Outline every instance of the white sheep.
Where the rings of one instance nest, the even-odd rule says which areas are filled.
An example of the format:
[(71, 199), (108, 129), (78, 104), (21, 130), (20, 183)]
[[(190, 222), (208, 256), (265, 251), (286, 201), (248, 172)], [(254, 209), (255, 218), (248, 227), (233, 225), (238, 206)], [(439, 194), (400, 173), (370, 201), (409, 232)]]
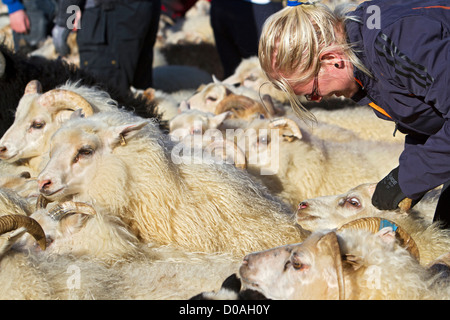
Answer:
[(353, 140), (343, 143), (321, 139), (300, 127), (293, 119), (284, 118), (270, 120), (264, 119), (253, 120), (241, 133), (237, 135), (238, 145), (247, 155), (247, 170), (252, 174), (257, 177), (275, 194), (286, 200), (291, 205), (296, 206), (302, 199), (343, 192), (356, 185), (370, 181), (376, 181), (382, 178), (391, 170), (398, 165), (398, 159), (403, 149), (401, 145), (371, 141)]
[(198, 163), (184, 164), (173, 151), (176, 145), (154, 125), (143, 119), (124, 112), (100, 113), (84, 119), (71, 119), (52, 137), (51, 159), (38, 178), (41, 193), (51, 201), (70, 200), (90, 203), (122, 218), (143, 240), (163, 244), (172, 244), (190, 251), (225, 252), (241, 255), (258, 247), (268, 248), (274, 243), (289, 243), (304, 236), (302, 230), (297, 230), (292, 221), (292, 211), (280, 200), (269, 194), (266, 189), (252, 179), (247, 173), (232, 166), (209, 163), (207, 157)]
[(420, 262), (425, 265), (429, 263), (443, 254), (450, 252), (450, 231), (447, 229), (441, 229), (438, 224), (431, 221), (439, 194), (439, 190), (430, 191), (418, 204), (406, 213), (401, 213), (400, 210), (380, 210), (372, 205), (371, 200), (376, 184), (367, 183), (357, 186), (342, 194), (318, 197), (314, 199), (306, 199), (299, 203), (297, 214), (297, 222), (304, 228), (311, 231), (315, 231), (327, 228), (337, 228), (353, 220), (365, 217), (377, 217), (390, 220), (402, 228), (411, 235), (418, 247), (420, 254)]
[(118, 109), (117, 103), (105, 92), (97, 89), (78, 85), (73, 82), (42, 94), (42, 87), (39, 81), (33, 79), (27, 86), (17, 108), (14, 122), (0, 140), (0, 159), (9, 163), (19, 163), (21, 172), (25, 166), (32, 176), (36, 176), (41, 170), (45, 164), (51, 135), (59, 128), (62, 123), (68, 119), (75, 110), (79, 110), (84, 116), (89, 116), (95, 112), (104, 111), (110, 111)]
[[(65, 202), (48, 209), (40, 209), (31, 215), (42, 227), (49, 245), (44, 252), (35, 247), (35, 240), (30, 236), (23, 237), (16, 242), (14, 250), (23, 251), (31, 247), (33, 270), (46, 270), (46, 280), (55, 292), (49, 298), (106, 299), (186, 299), (200, 290), (210, 290), (218, 286), (224, 277), (238, 270), (239, 260), (228, 254), (211, 254), (186, 252), (170, 246), (160, 246), (153, 243), (143, 243), (127, 229), (126, 225), (116, 216), (99, 211), (84, 203)], [(85, 287), (73, 288), (72, 292), (60, 286), (60, 279), (65, 279), (56, 273), (65, 267), (77, 271)], [(87, 295), (87, 287), (105, 285), (104, 291), (96, 287), (91, 296)], [(36, 298), (48, 298), (42, 294)], [(66, 280), (71, 279), (69, 273)]]
[(260, 65), (258, 57), (254, 56), (249, 58), (243, 59), (236, 69), (234, 74), (223, 80), (223, 84), (237, 85), (251, 89), (262, 94), (268, 94), (274, 99), (280, 102), (284, 103), (288, 103), (289, 101), (286, 94), (283, 91), (279, 90), (272, 85), (265, 75)]
[(365, 230), (346, 229), (338, 232), (332, 231), (323, 231), (315, 232), (301, 244), (283, 246), (265, 251), (250, 254), (245, 257), (240, 270), (240, 275), (245, 288), (256, 290), (269, 299), (288, 299), (292, 300), (303, 299), (359, 300), (378, 299), (384, 300), (399, 299), (450, 299), (450, 286), (436, 282), (440, 275), (420, 265), (403, 247), (397, 245), (391, 228), (386, 228), (374, 235)]
[(259, 93), (251, 88), (239, 87), (235, 87), (229, 84), (224, 83), (213, 76), (213, 81), (205, 85), (199, 87), (196, 93), (186, 101), (183, 101), (180, 105), (180, 110), (183, 111), (187, 109), (195, 109), (206, 112), (219, 113), (218, 107), (225, 98), (231, 95), (244, 96), (256, 102), (260, 102), (261, 100)]

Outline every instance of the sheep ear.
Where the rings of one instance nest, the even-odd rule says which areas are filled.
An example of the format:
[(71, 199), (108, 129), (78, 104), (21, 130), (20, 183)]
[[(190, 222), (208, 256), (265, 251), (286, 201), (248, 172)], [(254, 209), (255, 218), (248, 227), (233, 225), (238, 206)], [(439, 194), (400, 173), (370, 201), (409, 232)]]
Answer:
[(79, 213), (74, 213), (76, 214), (71, 214), (66, 216), (61, 219), (60, 224), (60, 229), (63, 234), (67, 235), (71, 235), (76, 233), (80, 231), (85, 225), (88, 219), (92, 217), (92, 215), (85, 214)]
[(395, 231), (393, 231), (392, 227), (385, 227), (378, 231), (375, 235), (382, 239), (382, 241), (389, 245), (393, 247), (396, 240)]
[(209, 123), (213, 128), (217, 128), (227, 119), (232, 115), (232, 112), (228, 111), (226, 111), (213, 117), (209, 119)]
[(337, 279), (339, 299), (344, 299), (345, 297), (344, 283), (342, 261), (341, 252), (339, 244), (336, 233), (334, 231), (328, 233), (321, 237), (317, 243), (318, 255), (327, 256), (331, 258), (333, 266), (336, 272), (336, 277)]
[(119, 144), (123, 146), (126, 145), (127, 141), (133, 137), (145, 126), (150, 122), (146, 121), (140, 121), (140, 122), (114, 127), (110, 130), (112, 130), (112, 140), (110, 144), (113, 146)]
[(217, 83), (216, 84), (222, 83), (221, 82), (213, 73), (212, 77), (213, 83)]

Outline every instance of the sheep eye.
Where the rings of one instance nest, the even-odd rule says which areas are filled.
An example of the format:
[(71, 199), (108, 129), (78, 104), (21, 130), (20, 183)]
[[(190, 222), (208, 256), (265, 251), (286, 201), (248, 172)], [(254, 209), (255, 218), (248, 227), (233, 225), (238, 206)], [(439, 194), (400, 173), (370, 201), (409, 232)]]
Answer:
[(299, 270), (303, 269), (303, 265), (304, 266), (302, 263), (298, 262), (293, 262), (292, 265), (294, 269)]
[(347, 198), (345, 201), (346, 204), (348, 204), (353, 207), (357, 208), (361, 206), (361, 204), (358, 198), (354, 197), (350, 197), (352, 198)]
[(85, 158), (91, 156), (94, 152), (94, 150), (90, 147), (83, 147), (79, 149), (75, 157), (73, 162), (75, 163), (79, 161), (80, 159), (84, 157)]
[(209, 96), (205, 99), (208, 101), (214, 102), (218, 100), (217, 99), (216, 97)]
[(33, 129), (42, 129), (45, 125), (46, 123), (43, 121), (36, 120), (32, 122), (31, 127)]

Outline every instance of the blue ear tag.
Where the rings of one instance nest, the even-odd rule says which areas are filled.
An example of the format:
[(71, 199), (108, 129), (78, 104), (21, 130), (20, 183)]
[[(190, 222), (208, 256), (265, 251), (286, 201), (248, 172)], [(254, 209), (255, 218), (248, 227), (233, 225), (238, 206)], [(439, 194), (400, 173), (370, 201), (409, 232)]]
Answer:
[(386, 227), (391, 227), (394, 232), (396, 231), (398, 227), (393, 223), (387, 220), (383, 219), (380, 221), (380, 225), (379, 230), (380, 230)]

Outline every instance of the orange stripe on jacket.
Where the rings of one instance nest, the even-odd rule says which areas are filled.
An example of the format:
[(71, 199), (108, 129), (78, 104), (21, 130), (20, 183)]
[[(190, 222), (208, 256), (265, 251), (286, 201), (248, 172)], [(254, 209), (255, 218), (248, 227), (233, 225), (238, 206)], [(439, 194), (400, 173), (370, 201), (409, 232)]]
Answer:
[(420, 7), (412, 8), (413, 10), (418, 9), (427, 9), (438, 8), (448, 10), (450, 10), (450, 7), (446, 6), (429, 6), (427, 7)]

